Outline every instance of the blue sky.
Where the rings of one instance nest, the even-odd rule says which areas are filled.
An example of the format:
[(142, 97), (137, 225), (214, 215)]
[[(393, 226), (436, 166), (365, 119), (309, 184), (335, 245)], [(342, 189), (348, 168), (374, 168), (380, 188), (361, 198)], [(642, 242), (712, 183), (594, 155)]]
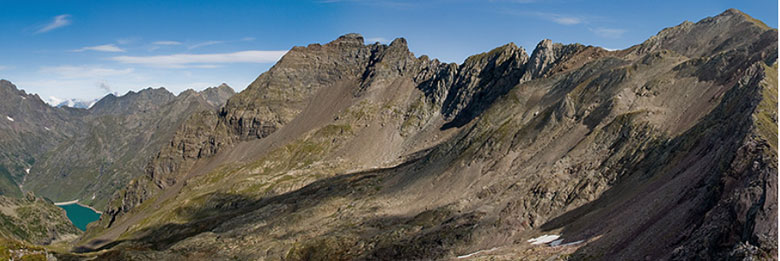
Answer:
[(444, 61), (461, 63), (467, 56), (485, 51), (512, 41), (530, 52), (540, 40), (547, 38), (562, 43), (580, 43), (614, 49), (622, 49), (641, 42), (664, 28), (718, 14), (728, 8), (737, 8), (775, 28), (778, 23), (778, 2), (774, 0), (734, 1), (701, 0), (693, 1), (494, 0), (490, 1), (463, 0), (433, 1), (377, 0), (264, 1), (18, 1), (0, 0), (0, 78), (14, 82), (20, 88), (47, 97), (88, 99), (101, 97), (109, 92), (124, 93), (149, 87), (165, 87), (175, 93), (191, 88), (198, 90), (225, 82), (240, 91), (276, 61), (287, 50), (294, 46), (328, 42), (345, 33), (358, 32), (369, 41), (388, 42), (397, 37), (405, 37), (415, 55), (427, 55)]

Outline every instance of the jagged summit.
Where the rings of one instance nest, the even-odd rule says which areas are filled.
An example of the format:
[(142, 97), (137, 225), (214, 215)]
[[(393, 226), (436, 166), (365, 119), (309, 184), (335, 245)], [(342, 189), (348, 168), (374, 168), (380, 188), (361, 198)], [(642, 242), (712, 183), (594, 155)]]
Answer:
[(335, 40), (328, 43), (330, 45), (338, 45), (342, 44), (349, 45), (358, 45), (356, 44), (363, 45), (364, 43), (364, 39), (362, 35), (355, 33), (349, 33), (339, 37)]

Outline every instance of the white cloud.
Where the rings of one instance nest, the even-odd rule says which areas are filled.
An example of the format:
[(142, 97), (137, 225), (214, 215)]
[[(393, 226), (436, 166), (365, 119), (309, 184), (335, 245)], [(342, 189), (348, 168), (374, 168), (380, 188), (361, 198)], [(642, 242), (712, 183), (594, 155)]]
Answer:
[(219, 44), (223, 43), (223, 41), (206, 41), (208, 42), (204, 42), (193, 45), (188, 48), (189, 50), (207, 46)]
[(386, 39), (382, 37), (372, 37), (374, 38), (370, 38), (366, 39), (368, 43), (373, 43), (377, 42), (384, 43), (388, 42), (387, 39)]
[(125, 50), (113, 44), (104, 44), (106, 45), (91, 46), (80, 48), (81, 49), (71, 50), (74, 52), (95, 51), (108, 52), (125, 52)]
[(71, 15), (65, 14), (61, 15), (55, 16), (51, 22), (43, 26), (39, 29), (36, 32), (36, 34), (48, 32), (55, 29), (69, 25), (72, 22), (69, 20), (70, 16)]
[(176, 41), (157, 41), (152, 43), (152, 44), (157, 45), (180, 45), (183, 43)]
[(77, 66), (63, 65), (65, 66), (42, 67), (39, 72), (46, 74), (55, 74), (64, 79), (76, 79), (97, 78), (122, 75), (133, 73), (134, 69), (132, 68), (120, 69), (116, 69), (99, 67)]
[(558, 17), (552, 17), (551, 20), (556, 23), (563, 25), (573, 25), (582, 23), (582, 19), (574, 17), (556, 16)]
[(595, 18), (591, 16), (575, 15), (570, 15), (554, 13), (538, 12), (521, 11), (511, 10), (502, 10), (498, 12), (500, 13), (518, 16), (537, 17), (541, 19), (550, 21), (559, 24), (563, 25), (567, 25), (588, 24), (590, 19)]
[(5, 70), (10, 68), (11, 67), (0, 65), (0, 70)]
[(619, 38), (627, 31), (623, 29), (605, 28), (601, 27), (599, 28), (593, 29), (589, 29), (589, 30), (598, 35), (602, 37), (609, 38)]
[(112, 57), (111, 59), (122, 63), (133, 64), (140, 64), (154, 67), (175, 68), (212, 68), (217, 66), (213, 64), (226, 63), (268, 63), (275, 62), (281, 58), (287, 51), (267, 51), (249, 50), (230, 53), (198, 54), (180, 54), (153, 56), (120, 56)]

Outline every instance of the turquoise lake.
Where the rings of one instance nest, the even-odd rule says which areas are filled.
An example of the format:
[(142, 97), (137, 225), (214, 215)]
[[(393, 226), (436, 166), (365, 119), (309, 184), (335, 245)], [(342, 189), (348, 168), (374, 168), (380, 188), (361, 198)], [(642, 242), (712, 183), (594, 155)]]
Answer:
[(101, 214), (98, 213), (89, 208), (82, 206), (78, 204), (68, 204), (58, 206), (62, 208), (66, 211), (67, 216), (76, 227), (83, 231), (86, 229), (86, 225), (97, 220), (100, 218)]

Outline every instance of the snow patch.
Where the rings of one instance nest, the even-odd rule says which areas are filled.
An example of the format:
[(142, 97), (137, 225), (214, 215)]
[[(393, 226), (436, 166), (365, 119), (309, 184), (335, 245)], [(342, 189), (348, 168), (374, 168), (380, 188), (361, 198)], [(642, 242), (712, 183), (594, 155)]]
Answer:
[(581, 240), (580, 240), (563, 244), (564, 239), (559, 239), (549, 243), (549, 246), (554, 247), (559, 246), (563, 247), (564, 246), (566, 246), (579, 244), (585, 241)]
[(14, 122), (15, 121), (12, 117), (8, 116), (6, 117), (9, 121)]
[(50, 128), (46, 127), (44, 127), (45, 130), (50, 131)]
[(531, 245), (536, 245), (549, 243), (555, 241), (559, 238), (560, 238), (560, 235), (545, 235), (535, 238), (531, 239), (530, 238), (527, 242), (531, 243)]
[(26, 168), (25, 171), (28, 175), (30, 172), (30, 168)]
[(566, 246), (579, 244), (584, 242), (584, 240), (577, 240), (579, 241), (570, 242), (570, 243), (562, 244), (559, 246)]

